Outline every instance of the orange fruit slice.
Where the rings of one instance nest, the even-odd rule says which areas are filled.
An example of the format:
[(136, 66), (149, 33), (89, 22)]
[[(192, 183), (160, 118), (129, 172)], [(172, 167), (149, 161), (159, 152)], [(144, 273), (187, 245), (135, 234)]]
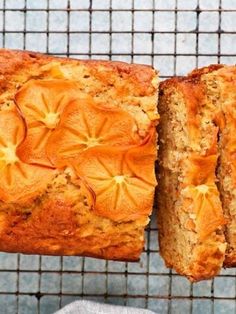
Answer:
[(192, 203), (192, 207), (193, 211), (196, 215), (196, 231), (198, 232), (200, 240), (204, 240), (207, 236), (213, 232), (219, 227), (226, 223), (225, 219), (223, 215), (221, 204), (219, 200), (219, 193), (215, 184), (204, 184), (196, 186), (190, 186), (186, 187), (183, 191), (183, 195), (190, 199)]
[(96, 196), (94, 210), (96, 214), (110, 219), (114, 221), (127, 221), (136, 219), (141, 216), (145, 216), (151, 213), (156, 182), (154, 170), (154, 164), (156, 157), (153, 143), (150, 139), (146, 144), (135, 147), (128, 150), (123, 150), (113, 147), (98, 147), (90, 148), (75, 161), (73, 165), (78, 176), (83, 177), (94, 192)]
[(0, 169), (0, 200), (7, 202), (25, 201), (29, 198), (34, 197), (44, 189), (50, 181), (54, 174), (53, 170), (41, 167), (24, 164), (17, 155), (17, 146), (24, 140), (25, 134), (25, 126), (23, 120), (15, 108), (13, 109), (8, 109), (0, 111)]
[(190, 159), (185, 160), (185, 165), (187, 169), (183, 182), (185, 186), (190, 185), (195, 185), (210, 184), (215, 182), (215, 170), (218, 156), (216, 154), (207, 156), (200, 156), (196, 154), (191, 154), (193, 155), (188, 158)]
[(0, 110), (0, 142), (1, 148), (8, 145), (6, 144), (14, 145), (15, 148), (24, 140), (26, 132), (26, 127), (25, 122), (21, 116), (20, 113), (15, 106), (11, 106), (11, 107), (4, 109)]
[(18, 153), (22, 160), (28, 163), (34, 163), (47, 166), (52, 166), (45, 153), (45, 146), (48, 139), (57, 126), (60, 120), (61, 114), (65, 107), (71, 99), (74, 99), (78, 93), (78, 87), (76, 83), (65, 80), (31, 80), (22, 86), (16, 95), (15, 99), (17, 104), (24, 116), (26, 121), (28, 130), (26, 139), (22, 145), (18, 148)]
[(58, 166), (62, 166), (66, 165), (69, 159), (75, 158), (82, 152), (91, 147), (104, 145), (115, 146), (125, 146), (136, 145), (142, 141), (137, 132), (137, 126), (133, 117), (124, 111), (118, 108), (106, 108), (101, 105), (96, 104), (92, 98), (78, 99), (70, 103), (65, 109), (62, 115), (60, 123), (58, 127), (48, 141), (47, 150), (47, 154), (54, 165)]

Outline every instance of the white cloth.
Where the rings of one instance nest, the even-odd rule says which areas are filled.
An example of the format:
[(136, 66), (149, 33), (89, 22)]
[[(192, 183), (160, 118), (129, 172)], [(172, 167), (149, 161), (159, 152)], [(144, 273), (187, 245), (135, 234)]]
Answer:
[(119, 306), (115, 305), (104, 304), (91, 301), (83, 300), (79, 301), (76, 301), (66, 306), (60, 310), (55, 313), (56, 314), (155, 314), (155, 313), (149, 310), (130, 307)]

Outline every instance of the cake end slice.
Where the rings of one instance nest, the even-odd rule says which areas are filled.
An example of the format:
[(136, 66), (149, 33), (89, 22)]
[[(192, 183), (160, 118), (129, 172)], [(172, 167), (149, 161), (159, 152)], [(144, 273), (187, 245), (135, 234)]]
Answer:
[(219, 194), (216, 184), (216, 177), (215, 173), (218, 159), (217, 146), (218, 127), (214, 124), (215, 106), (209, 101), (205, 91), (205, 86), (201, 79), (201, 75), (195, 72), (192, 76), (181, 78), (174, 78), (161, 83), (160, 89), (159, 112), (161, 117), (159, 127), (159, 160), (158, 179), (159, 183), (158, 192), (158, 223), (160, 252), (167, 266), (173, 268), (179, 273), (188, 277), (191, 281), (195, 281), (212, 278), (220, 272), (224, 259), (226, 246), (223, 229), (225, 223)]

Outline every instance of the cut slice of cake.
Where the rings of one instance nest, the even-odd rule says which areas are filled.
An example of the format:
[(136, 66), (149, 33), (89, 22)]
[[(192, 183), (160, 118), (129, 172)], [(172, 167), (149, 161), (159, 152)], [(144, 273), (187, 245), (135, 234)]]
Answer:
[(211, 278), (220, 272), (225, 256), (226, 244), (224, 234), (224, 226), (226, 222), (224, 216), (217, 184), (216, 172), (218, 159), (218, 137), (219, 129), (215, 121), (218, 110), (216, 105), (208, 95), (208, 87), (202, 76), (217, 69), (217, 66), (193, 72), (190, 76), (182, 78), (173, 78), (160, 84), (159, 112), (161, 117), (159, 127), (159, 160), (158, 179), (159, 183), (158, 194), (158, 220), (160, 251), (168, 267), (173, 267), (176, 271), (194, 281)]
[(217, 172), (218, 181), (218, 185), (221, 197), (224, 213), (227, 220), (227, 224), (225, 227), (225, 235), (227, 242), (227, 247), (224, 265), (227, 267), (236, 267), (236, 66), (225, 66), (217, 70), (203, 75), (202, 78), (206, 84), (209, 97), (209, 100), (218, 108), (218, 112), (215, 121), (219, 128), (219, 142), (218, 146), (219, 154), (219, 160)]

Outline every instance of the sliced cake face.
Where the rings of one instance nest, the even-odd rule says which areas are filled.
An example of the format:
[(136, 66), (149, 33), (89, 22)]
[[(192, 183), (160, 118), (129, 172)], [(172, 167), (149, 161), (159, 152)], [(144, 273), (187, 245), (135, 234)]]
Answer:
[(148, 222), (151, 213), (156, 182), (154, 168), (157, 152), (155, 129), (159, 118), (156, 109), (158, 84), (157, 74), (151, 67), (114, 62), (83, 61), (56, 58), (31, 53), (0, 50), (0, 68), (2, 83), (0, 98), (0, 170), (2, 179), (0, 183), (0, 251), (61, 255), (85, 255), (117, 260), (137, 260), (143, 248), (144, 242), (144, 229)]
[(227, 220), (227, 224), (225, 228), (225, 234), (227, 242), (227, 249), (224, 264), (228, 267), (232, 267), (236, 266), (236, 185), (236, 68), (234, 67), (225, 66), (217, 71), (208, 74), (204, 76), (204, 80), (207, 82), (208, 88), (215, 97), (210, 99), (216, 104), (218, 111), (215, 121), (219, 128), (219, 162), (217, 171), (218, 183), (220, 193), (224, 212)]
[(159, 154), (158, 223), (159, 229), (160, 251), (165, 260), (167, 266), (175, 268), (178, 272), (185, 275), (191, 280), (195, 281), (212, 277), (219, 272), (223, 263), (226, 246), (222, 228), (226, 222), (224, 217), (219, 193), (217, 188), (215, 172), (217, 164), (218, 152), (217, 142), (218, 128), (214, 122), (216, 110), (214, 105), (209, 100), (206, 93), (206, 86), (199, 76), (195, 74), (190, 77), (171, 79), (161, 84), (160, 91), (159, 111), (161, 116), (159, 128), (159, 143), (160, 147)]

